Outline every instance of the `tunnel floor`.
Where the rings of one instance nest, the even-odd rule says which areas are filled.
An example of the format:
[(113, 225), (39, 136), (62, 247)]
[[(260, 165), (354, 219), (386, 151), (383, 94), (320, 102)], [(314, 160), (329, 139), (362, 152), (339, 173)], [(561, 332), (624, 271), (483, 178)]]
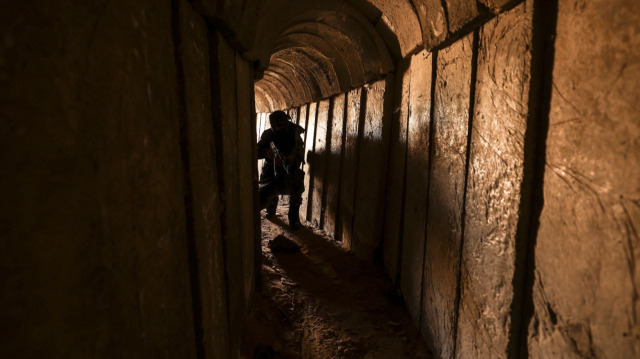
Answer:
[[(255, 296), (243, 344), (243, 357), (251, 358), (431, 358), (428, 349), (413, 324), (400, 298), (382, 269), (364, 262), (319, 231), (309, 226), (295, 232), (289, 231), (286, 220), (287, 207), (279, 206), (276, 218), (267, 219), (261, 216), (262, 236), (262, 269), (263, 291)], [(301, 249), (296, 252), (283, 252), (269, 249), (269, 241), (281, 234), (295, 242)]]

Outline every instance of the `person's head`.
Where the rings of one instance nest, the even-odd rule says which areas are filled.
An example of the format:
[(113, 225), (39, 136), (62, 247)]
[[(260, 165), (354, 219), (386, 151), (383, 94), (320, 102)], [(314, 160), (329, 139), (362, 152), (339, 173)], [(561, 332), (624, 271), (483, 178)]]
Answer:
[(269, 115), (269, 119), (272, 130), (276, 133), (280, 133), (285, 132), (289, 129), (289, 124), (291, 119), (289, 115), (282, 111), (275, 111)]

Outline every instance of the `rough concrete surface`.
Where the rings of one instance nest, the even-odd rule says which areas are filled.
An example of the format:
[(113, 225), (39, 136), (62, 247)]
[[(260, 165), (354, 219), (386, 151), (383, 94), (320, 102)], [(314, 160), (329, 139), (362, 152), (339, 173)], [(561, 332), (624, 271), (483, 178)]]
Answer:
[(216, 24), (219, 29), (228, 34), (229, 39), (239, 50), (244, 50), (252, 44), (251, 33), (248, 29), (255, 29), (255, 27), (247, 26), (240, 21), (246, 14), (257, 15), (256, 10), (256, 4), (251, 4), (245, 0), (241, 1), (217, 0), (188, 0), (192, 5), (206, 17), (216, 20)]
[(366, 109), (360, 144), (357, 180), (353, 231), (352, 248), (360, 257), (370, 261), (374, 259), (374, 252), (377, 248), (381, 239), (382, 225), (385, 196), (383, 191), (386, 187), (387, 156), (391, 117), (390, 112), (389, 101), (385, 101), (385, 96), (393, 78), (385, 80), (381, 80), (365, 87), (366, 93)]
[(409, 108), (407, 147), (406, 191), (404, 217), (404, 235), (402, 241), (401, 279), (400, 287), (410, 313), (416, 322), (420, 322), (424, 257), (425, 232), (426, 228), (429, 155), (429, 136), (430, 126), (432, 66), (433, 55), (425, 50), (412, 57), (410, 68)]
[(310, 208), (312, 202), (313, 188), (313, 164), (312, 164), (314, 153), (315, 130), (316, 124), (316, 118), (318, 103), (311, 103), (308, 107), (308, 113), (305, 142), (305, 159), (306, 165), (304, 166), (305, 176), (304, 182), (305, 192), (302, 197), (302, 203), (300, 209), (300, 218), (303, 219), (310, 220), (312, 212)]
[(265, 73), (261, 82), (256, 84), (255, 87), (269, 93), (274, 107), (259, 110), (266, 112), (272, 112), (276, 110), (286, 108), (287, 104), (293, 102), (291, 91), (289, 87), (285, 87), (279, 80), (269, 73)]
[(277, 108), (289, 108), (306, 102), (315, 101), (370, 83), (393, 71), (398, 61), (410, 56), (423, 48), (430, 50), (452, 42), (493, 14), (497, 14), (523, 0), (358, 0), (346, 1), (336, 0), (314, 1), (252, 0), (245, 3), (242, 22), (252, 34), (243, 37), (256, 37), (246, 54), (251, 58), (258, 60), (258, 69), (266, 75), (258, 81), (256, 86), (272, 94), (271, 106), (262, 96), (257, 102), (259, 111), (272, 111)]
[(368, 0), (382, 12), (382, 19), (392, 31), (396, 39), (387, 41), (389, 43), (398, 42), (399, 44), (401, 57), (404, 57), (422, 43), (419, 20), (410, 0), (399, 0), (395, 1), (379, 0)]
[(272, 108), (276, 108), (275, 103), (271, 95), (262, 87), (254, 86), (255, 100), (256, 105), (255, 106), (256, 112), (261, 113), (268, 112)]
[(461, 272), (461, 295), (459, 312), (456, 354), (458, 358), (477, 357), (506, 358), (510, 323), (510, 306), (514, 294), (512, 286), (515, 264), (515, 237), (519, 218), (518, 212), (523, 171), (523, 145), (526, 126), (530, 71), (531, 27), (531, 1), (500, 15), (482, 27), (479, 34), (479, 47), (475, 103), (470, 149), (470, 157), (465, 209), (466, 213)]
[(313, 193), (311, 207), (311, 217), (310, 221), (317, 227), (322, 225), (322, 218), (324, 201), (323, 197), (325, 188), (325, 176), (327, 168), (327, 142), (330, 123), (330, 99), (325, 99), (318, 103), (317, 117), (315, 135), (314, 154), (310, 162), (313, 169)]
[(357, 165), (357, 157), (358, 135), (360, 124), (360, 119), (362, 92), (363, 88), (358, 88), (347, 93), (347, 102), (345, 108), (346, 113), (345, 132), (345, 139), (343, 149), (344, 153), (343, 158), (343, 165), (340, 178), (342, 194), (340, 200), (339, 214), (342, 225), (342, 243), (347, 248), (351, 248), (352, 242), (352, 233), (355, 201)]
[(424, 47), (428, 50), (430, 50), (442, 43), (446, 38), (448, 34), (447, 16), (443, 7), (442, 0), (413, 0), (414, 6), (418, 14), (420, 20)]
[(271, 93), (277, 93), (283, 107), (278, 107), (278, 109), (284, 109), (286, 105), (294, 105), (302, 102), (301, 94), (292, 87), (291, 81), (275, 71), (265, 71), (261, 80), (261, 83), (266, 83), (268, 88)]
[(291, 117), (291, 120), (292, 122), (297, 124), (298, 122), (298, 115), (299, 107), (295, 107), (287, 110), (287, 114)]
[(444, 3), (446, 3), (448, 20), (448, 28), (450, 32), (455, 32), (460, 30), (465, 25), (476, 18), (479, 14), (477, 6), (477, 0), (444, 0)]
[[(223, 236), (226, 252), (226, 273), (229, 283), (242, 283), (242, 285), (228, 285), (228, 294), (231, 348), (231, 354), (235, 353), (239, 344), (238, 338), (242, 333), (246, 311), (246, 304), (250, 293), (245, 292), (245, 264), (244, 259), (248, 254), (244, 252), (247, 246), (243, 231), (237, 224), (246, 220), (240, 208), (249, 204), (241, 202), (241, 198), (253, 205), (253, 199), (244, 197), (240, 192), (241, 187), (240, 172), (242, 167), (246, 172), (246, 167), (240, 165), (239, 161), (251, 162), (250, 148), (240, 149), (238, 141), (239, 136), (236, 53), (234, 49), (217, 30), (209, 34), (214, 45), (210, 52), (215, 55), (216, 67), (223, 70), (219, 71), (214, 78), (214, 86), (219, 93), (213, 95), (221, 99), (217, 109), (214, 109), (214, 126), (218, 126), (215, 130), (221, 134), (222, 148), (222, 154), (218, 158), (218, 165), (223, 168), (222, 177), (224, 196), (222, 217), (224, 221), (223, 225), (225, 229)], [(239, 153), (244, 153), (243, 159)]]
[[(306, 44), (305, 48), (320, 47), (322, 48), (329, 47), (328, 51), (319, 49), (323, 53), (330, 55), (335, 58), (332, 64), (338, 77), (340, 89), (345, 90), (351, 87), (357, 87), (364, 83), (365, 75), (360, 53), (354, 45), (353, 40), (346, 36), (336, 29), (326, 24), (317, 23), (299, 23), (294, 25), (286, 31), (286, 38), (281, 38), (278, 42), (278, 48), (286, 46), (281, 44), (288, 43), (295, 46), (295, 43), (302, 44)], [(294, 64), (290, 64), (285, 67), (295, 72), (288, 71), (289, 75), (293, 75), (301, 80), (306, 82), (308, 86), (313, 84), (314, 80), (306, 76), (304, 72), (300, 73), (294, 66)], [(311, 89), (302, 88), (302, 91), (310, 93)], [(277, 68), (278, 63), (272, 63), (271, 68)], [(353, 64), (361, 63), (359, 67), (354, 67)]]
[(337, 219), (339, 219), (338, 212), (339, 207), (340, 185), (340, 175), (342, 166), (341, 159), (343, 141), (345, 112), (346, 93), (332, 97), (331, 129), (329, 134), (330, 138), (330, 148), (328, 148), (327, 169), (325, 180), (325, 185), (326, 205), (324, 209), (323, 220), (323, 227), (329, 237), (335, 239), (339, 239)]
[[(344, 67), (340, 61), (330, 63), (329, 59), (336, 58), (341, 60), (342, 56), (324, 38), (317, 35), (308, 34), (290, 33), (275, 45), (278, 51), (271, 56), (269, 69), (265, 71), (265, 76), (279, 71), (282, 83), (294, 97), (293, 102), (286, 105), (295, 105), (325, 97), (347, 85), (350, 80), (350, 71)], [(314, 26), (312, 32), (317, 32), (317, 26)], [(255, 84), (259, 87), (263, 80)], [(321, 43), (314, 45), (314, 40)]]
[(438, 52), (434, 100), (431, 168), (429, 176), (429, 207), (427, 223), (427, 236), (424, 261), (423, 299), (420, 329), (436, 356), (442, 358), (451, 358), (454, 354), (455, 323), (457, 316), (458, 281), (462, 232), (464, 190), (466, 173), (466, 164), (472, 61), (473, 34), (470, 34), (448, 47)]
[[(307, 82), (307, 89), (298, 88), (292, 89), (294, 95), (308, 92), (313, 93), (320, 89), (320, 96), (313, 96), (316, 100), (328, 97), (375, 80), (394, 69), (389, 49), (401, 48), (397, 36), (385, 36), (391, 43), (387, 44), (375, 27), (378, 21), (372, 21), (364, 17), (358, 9), (345, 1), (331, 0), (320, 2), (267, 0), (258, 5), (252, 3), (260, 8), (260, 16), (252, 20), (257, 30), (252, 48), (247, 52), (248, 56), (258, 59), (258, 67), (265, 70), (265, 74), (271, 73), (271, 67), (292, 67), (296, 70), (282, 75), (297, 77), (298, 73), (309, 72), (313, 74), (312, 81)], [(387, 18), (389, 27), (402, 35), (405, 52), (413, 50), (415, 43), (420, 37), (409, 28), (417, 28), (418, 21), (407, 0), (401, 3), (386, 7), (395, 12), (394, 16), (390, 11)], [(301, 105), (293, 102), (291, 97), (272, 89), (278, 103), (284, 108)], [(336, 55), (344, 53), (330, 44), (343, 42), (346, 38), (351, 44), (345, 48), (357, 51), (357, 55), (345, 57)], [(355, 74), (363, 72), (362, 81), (354, 82), (352, 78), (339, 74)], [(256, 83), (256, 87), (267, 88), (269, 80), (265, 77)], [(304, 36), (310, 39), (309, 34), (318, 39), (304, 41), (304, 46), (300, 46), (299, 37)], [(300, 26), (300, 31), (286, 32), (295, 26)]]
[(202, 322), (205, 354), (229, 358), (229, 331), (227, 317), (226, 285), (224, 255), (220, 218), (222, 206), (218, 185), (218, 168), (210, 165), (217, 161), (212, 119), (209, 47), (206, 24), (197, 12), (186, 2), (180, 2), (181, 54), (185, 89), (187, 133), (190, 177), (193, 205), (193, 220), (196, 255), (202, 313)]
[(568, 358), (640, 358), (640, 265), (640, 240), (638, 236), (640, 225), (640, 141), (640, 94), (637, 86), (640, 79), (640, 4), (636, 1), (598, 1), (559, 1), (551, 104), (546, 152), (547, 163), (544, 178), (544, 203), (535, 251), (534, 315), (529, 331), (529, 352), (532, 357), (555, 357), (559, 353)]
[[(251, 123), (255, 120), (252, 106), (253, 72), (252, 64), (245, 60), (235, 52), (237, 90), (236, 94), (238, 134), (237, 142), (238, 150), (238, 179), (241, 222), (252, 223), (259, 209), (254, 207), (253, 197), (255, 191), (253, 177), (253, 166), (257, 157), (251, 135), (252, 131)], [(238, 313), (241, 317), (240, 321), (243, 322), (247, 312), (255, 278), (254, 267), (255, 254), (258, 243), (254, 226), (241, 226), (240, 233), (240, 242), (239, 249), (242, 254), (242, 278), (244, 301), (244, 313)]]
[[(346, 62), (354, 59), (347, 56), (355, 55), (355, 60), (359, 58), (355, 49), (351, 48), (350, 51), (342, 52), (346, 45), (337, 46), (333, 39), (337, 37), (340, 41), (349, 41), (343, 37), (330, 35), (336, 31), (329, 26), (321, 23), (305, 23), (303, 24), (297, 24), (288, 29), (285, 35), (281, 36), (275, 44), (274, 48), (279, 49), (289, 47), (297, 48), (296, 50), (305, 53), (311, 51), (320, 53), (331, 60), (331, 67), (330, 71), (338, 82), (334, 84), (341, 90), (349, 87), (352, 82), (349, 66)], [(290, 81), (293, 89), (301, 99), (308, 98), (306, 102), (310, 101), (309, 85), (313, 85), (314, 80), (308, 77), (303, 77), (296, 73), (292, 63), (280, 55), (288, 52), (279, 52), (277, 57), (271, 59), (269, 68), (265, 73), (273, 71), (278, 71), (285, 77), (286, 81)]]
[(303, 140), (307, 141), (306, 140), (306, 135), (308, 131), (306, 131), (307, 127), (308, 111), (309, 104), (301, 106), (300, 105), (299, 113), (298, 122), (296, 123), (305, 129), (305, 132), (302, 134)]
[(394, 92), (394, 105), (391, 123), (391, 132), (388, 175), (387, 182), (383, 236), (383, 258), (384, 266), (391, 279), (396, 283), (399, 273), (399, 257), (401, 241), (404, 204), (404, 193), (407, 139), (407, 131), (409, 108), (410, 60), (404, 60), (398, 67)]
[(522, 0), (478, 0), (479, 3), (485, 6), (490, 9), (493, 13), (498, 13), (507, 8), (514, 5), (515, 4), (524, 1)]
[(2, 280), (0, 321), (4, 330), (0, 340), (0, 356), (7, 358), (26, 357), (113, 357), (113, 353), (128, 357), (149, 358), (194, 357), (195, 353), (184, 208), (183, 172), (180, 155), (177, 80), (170, 1), (113, 1), (103, 4), (64, 1), (4, 3), (0, 18), (0, 58), (0, 162), (3, 168), (0, 184), (3, 198), (0, 202), (0, 276)]

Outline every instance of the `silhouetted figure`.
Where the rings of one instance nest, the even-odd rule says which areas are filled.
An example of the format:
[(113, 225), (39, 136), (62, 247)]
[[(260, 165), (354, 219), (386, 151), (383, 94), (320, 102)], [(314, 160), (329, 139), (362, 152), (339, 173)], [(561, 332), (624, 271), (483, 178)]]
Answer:
[(301, 135), (306, 129), (290, 121), (290, 117), (283, 111), (275, 111), (269, 117), (271, 128), (264, 131), (257, 145), (258, 159), (265, 159), (260, 178), (260, 209), (267, 209), (266, 214), (267, 218), (275, 215), (278, 202), (279, 195), (290, 195), (288, 218), (291, 229), (300, 229), (299, 208), (302, 202), (301, 196), (304, 191), (304, 172), (299, 167), (304, 161), (304, 144)]

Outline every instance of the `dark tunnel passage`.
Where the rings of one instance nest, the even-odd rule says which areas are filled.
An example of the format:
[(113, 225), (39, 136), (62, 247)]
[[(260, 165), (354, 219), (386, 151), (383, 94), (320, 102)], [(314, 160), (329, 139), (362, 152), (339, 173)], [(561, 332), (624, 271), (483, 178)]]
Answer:
[[(331, 296), (315, 285), (345, 286), (334, 294), (358, 312), (388, 312), (359, 299), (378, 295), (372, 291), (353, 289), (369, 275), (388, 289), (408, 312), (407, 318), (435, 358), (640, 358), (640, 236), (640, 90), (640, 3), (634, 0), (194, 0), (76, 2), (35, 0), (0, 4), (0, 187), (4, 196), (0, 206), (0, 324), (0, 357), (130, 358), (245, 358), (241, 342), (255, 319), (255, 300), (263, 291), (266, 262), (279, 264), (323, 299)], [(305, 185), (300, 213), (304, 226), (298, 238), (304, 257), (278, 257), (263, 248), (266, 237), (288, 227), (280, 218), (269, 222), (259, 213), (257, 141), (275, 110), (284, 110), (303, 128)], [(366, 349), (351, 342), (356, 354), (344, 355), (347, 345), (335, 350), (337, 357), (367, 357)], [(407, 344), (403, 351), (420, 350), (406, 357), (421, 357), (427, 349)], [(312, 350), (301, 348), (302, 357), (316, 357)], [(398, 326), (395, 315), (381, 325)], [(352, 281), (335, 279), (338, 271)]]

